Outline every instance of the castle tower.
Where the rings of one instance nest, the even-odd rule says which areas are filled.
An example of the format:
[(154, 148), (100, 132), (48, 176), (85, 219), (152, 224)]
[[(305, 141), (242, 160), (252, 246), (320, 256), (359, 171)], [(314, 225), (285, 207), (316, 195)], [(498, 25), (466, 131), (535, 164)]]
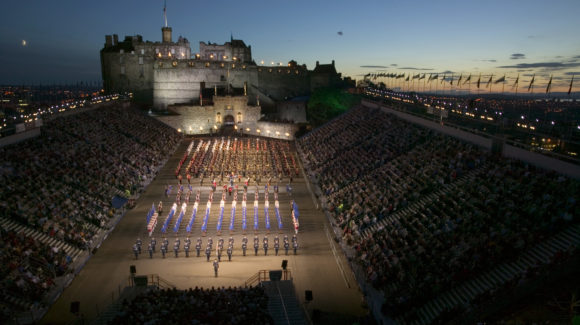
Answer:
[(165, 43), (171, 43), (172, 41), (172, 28), (170, 27), (162, 27), (162, 42)]

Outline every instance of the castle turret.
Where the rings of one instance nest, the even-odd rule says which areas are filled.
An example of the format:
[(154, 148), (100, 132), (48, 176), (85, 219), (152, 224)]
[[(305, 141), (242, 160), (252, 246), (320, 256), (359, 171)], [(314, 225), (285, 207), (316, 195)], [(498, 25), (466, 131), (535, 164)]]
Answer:
[(112, 35), (106, 35), (105, 38), (106, 42), (105, 43), (105, 48), (111, 47), (113, 46), (112, 41)]
[(172, 41), (172, 28), (170, 27), (162, 27), (162, 42), (165, 43), (171, 43)]

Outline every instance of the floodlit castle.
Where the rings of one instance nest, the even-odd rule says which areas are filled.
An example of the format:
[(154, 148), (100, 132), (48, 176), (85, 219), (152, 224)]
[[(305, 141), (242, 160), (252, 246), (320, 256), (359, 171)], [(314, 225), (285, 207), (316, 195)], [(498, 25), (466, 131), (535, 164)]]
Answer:
[(306, 122), (305, 102), (291, 100), (308, 96), (316, 88), (342, 85), (341, 75), (337, 73), (334, 64), (316, 64), (315, 70), (308, 70), (306, 66), (290, 60), (287, 65), (268, 66), (256, 64), (252, 57), (252, 48), (243, 41), (231, 37), (230, 41), (222, 44), (199, 42), (199, 53), (192, 54), (189, 40), (180, 36), (174, 43), (171, 28), (166, 25), (162, 29), (162, 40), (158, 42), (144, 41), (141, 35), (127, 36), (120, 42), (117, 35), (105, 35), (105, 45), (100, 52), (103, 83), (106, 92), (132, 92), (134, 102), (147, 105), (158, 111), (168, 110), (178, 114), (179, 118), (167, 117), (165, 122), (187, 133), (207, 133), (224, 125), (234, 125), (236, 130), (268, 136), (289, 137), (285, 134), (293, 133), (293, 128), (265, 126), (259, 123), (262, 107), (276, 108), (276, 119), (296, 123)]
[(287, 65), (269, 66), (257, 65), (252, 58), (252, 48), (240, 40), (233, 39), (223, 44), (199, 42), (199, 53), (192, 54), (189, 41), (181, 36), (174, 43), (171, 27), (162, 27), (162, 42), (143, 41), (142, 35), (127, 36), (121, 42), (116, 35), (106, 35), (105, 44), (101, 51), (101, 63), (104, 88), (106, 92), (132, 92), (137, 102), (152, 104), (155, 109), (164, 109), (173, 104), (197, 103), (203, 101), (206, 89), (210, 96), (215, 88), (230, 90), (246, 86), (246, 95), (250, 104), (257, 104), (258, 98), (262, 105), (273, 105), (291, 98), (309, 95), (314, 88), (339, 85), (342, 81), (334, 66), (334, 61), (330, 64), (322, 65), (317, 63), (314, 70), (308, 70), (305, 65), (300, 65), (291, 60)]

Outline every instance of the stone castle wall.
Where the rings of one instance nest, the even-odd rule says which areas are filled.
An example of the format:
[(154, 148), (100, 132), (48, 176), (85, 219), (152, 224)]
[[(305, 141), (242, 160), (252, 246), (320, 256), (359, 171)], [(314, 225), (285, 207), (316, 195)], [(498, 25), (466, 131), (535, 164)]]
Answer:
[(284, 102), (278, 103), (276, 111), (277, 115), (280, 120), (295, 123), (307, 123), (306, 111), (307, 101), (288, 101)]
[(173, 61), (169, 60), (157, 60), (153, 73), (153, 106), (157, 109), (166, 109), (170, 104), (187, 103), (191, 104), (199, 102), (200, 84), (204, 82), (206, 88), (224, 87), (229, 83), (232, 87), (241, 88), (247, 83), (247, 94), (250, 99), (250, 103), (255, 103), (257, 96), (263, 104), (270, 104), (290, 98), (310, 94), (310, 75), (307, 70), (301, 67), (265, 67), (235, 63), (192, 60)]
[[(229, 83), (232, 87), (243, 88), (245, 81), (247, 85), (257, 83), (256, 68), (245, 65), (217, 62), (207, 62), (194, 60), (182, 61), (159, 60), (154, 68), (153, 77), (153, 106), (158, 109), (165, 109), (170, 105), (183, 103), (188, 104), (199, 103), (201, 82), (205, 82), (205, 88), (224, 87)], [(250, 98), (255, 98), (255, 94), (248, 85), (247, 89)], [(230, 68), (233, 64), (234, 68)]]

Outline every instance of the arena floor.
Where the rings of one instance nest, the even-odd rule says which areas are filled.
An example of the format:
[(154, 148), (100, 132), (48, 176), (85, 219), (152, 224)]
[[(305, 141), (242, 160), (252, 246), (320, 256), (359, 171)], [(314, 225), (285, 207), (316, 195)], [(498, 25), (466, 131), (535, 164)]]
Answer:
[[(264, 180), (260, 183), (259, 216), (259, 230), (255, 233), (253, 229), (253, 208), (255, 187), (252, 182), (248, 188), (247, 205), (247, 227), (248, 247), (247, 256), (242, 256), (241, 191), (243, 184), (239, 184), (240, 192), (238, 197), (233, 236), (235, 241), (232, 262), (228, 261), (224, 250), (218, 278), (214, 277), (212, 263), (207, 261), (204, 253), (208, 238), (212, 236), (214, 249), (210, 261), (216, 257), (215, 248), (220, 237), (224, 239), (224, 249), (228, 244), (232, 197), (226, 196), (221, 237), (217, 234), (216, 225), (220, 210), (221, 188), (214, 195), (206, 236), (202, 237), (201, 226), (211, 185), (207, 178), (201, 188), (197, 178), (191, 181), (194, 191), (201, 189), (201, 198), (193, 229), (189, 236), (192, 242), (190, 255), (187, 259), (183, 250), (184, 240), (187, 236), (185, 229), (190, 217), (195, 194), (191, 197), (189, 206), (178, 232), (174, 233), (173, 226), (179, 207), (165, 235), (160, 233), (161, 227), (175, 198), (177, 183), (173, 172), (191, 140), (184, 140), (175, 153), (161, 170), (158, 175), (141, 195), (134, 208), (127, 213), (44, 317), (40, 324), (67, 324), (76, 320), (76, 316), (70, 313), (70, 304), (74, 301), (80, 301), (80, 313), (88, 324), (108, 307), (128, 282), (131, 264), (136, 266), (137, 275), (156, 274), (179, 289), (194, 287), (241, 286), (260, 270), (281, 270), (282, 259), (288, 260), (288, 268), (291, 272), (298, 299), (309, 313), (316, 309), (320, 310), (331, 323), (350, 323), (352, 319), (366, 314), (360, 290), (342, 252), (332, 239), (330, 226), (322, 211), (318, 210), (302, 172), (292, 183), (292, 197), (286, 193), (287, 178), (280, 183), (279, 198), (283, 229), (279, 231), (274, 209), (274, 197), (272, 188), (269, 195), (271, 229), (269, 233), (265, 230), (264, 211)], [(157, 240), (156, 252), (151, 260), (147, 250), (149, 239), (146, 229), (146, 216), (153, 203), (157, 204), (162, 199), (164, 210), (153, 235)], [(297, 201), (300, 215), (299, 248), (296, 256), (290, 249), (287, 257), (284, 252), (282, 238), (286, 233), (290, 239), (294, 233), (290, 212), (290, 199)], [(132, 247), (138, 237), (143, 240), (142, 253), (137, 261), (134, 256)], [(164, 259), (159, 250), (163, 236), (169, 239), (169, 251)], [(173, 248), (174, 238), (181, 238), (180, 257), (175, 258)], [(278, 256), (274, 256), (274, 238), (277, 234), (280, 238), (281, 249)], [(254, 255), (253, 240), (255, 234), (260, 238), (260, 248), (257, 256)], [(198, 237), (202, 238), (202, 248), (200, 257), (196, 257), (195, 244)], [(313, 301), (305, 305), (304, 290), (313, 290)], [(268, 255), (264, 256), (262, 241), (267, 234), (269, 241)], [(172, 184), (173, 190), (169, 197), (164, 196), (167, 184)]]

